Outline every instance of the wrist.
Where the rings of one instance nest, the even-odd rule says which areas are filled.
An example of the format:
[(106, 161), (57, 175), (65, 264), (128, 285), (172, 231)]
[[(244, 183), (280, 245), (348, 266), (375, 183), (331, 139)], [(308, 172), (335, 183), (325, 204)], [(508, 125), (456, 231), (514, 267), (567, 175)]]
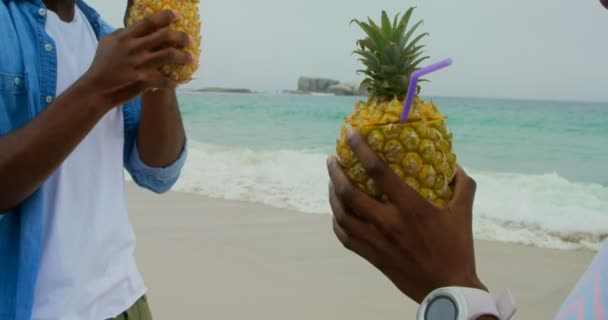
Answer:
[(72, 94), (91, 112), (97, 114), (104, 114), (113, 108), (111, 101), (111, 98), (100, 89), (97, 81), (90, 76), (86, 74), (75, 82), (67, 92), (66, 90), (66, 94)]
[(161, 96), (174, 95), (176, 91), (176, 89), (170, 88), (159, 88), (155, 89), (150, 89), (146, 91), (141, 95), (144, 96), (148, 96), (152, 97)]
[(481, 281), (477, 275), (473, 273), (474, 274), (469, 274), (461, 275), (453, 277), (448, 281), (446, 286), (454, 286), (470, 288), (477, 289), (489, 292), (489, 290)]
[(176, 96), (176, 89), (157, 89), (155, 90), (148, 90), (142, 94), (142, 108), (147, 106), (156, 105), (164, 105), (168, 102), (173, 100)]

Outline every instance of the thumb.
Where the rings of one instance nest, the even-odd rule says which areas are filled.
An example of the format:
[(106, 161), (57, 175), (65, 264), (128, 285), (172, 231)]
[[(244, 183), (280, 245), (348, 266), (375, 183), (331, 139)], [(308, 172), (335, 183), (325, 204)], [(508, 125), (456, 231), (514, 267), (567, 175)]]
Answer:
[(465, 209), (470, 212), (473, 206), (475, 196), (476, 188), (476, 183), (474, 179), (467, 175), (463, 168), (458, 164), (456, 168), (455, 182), (455, 186), (454, 195), (449, 207), (457, 207)]

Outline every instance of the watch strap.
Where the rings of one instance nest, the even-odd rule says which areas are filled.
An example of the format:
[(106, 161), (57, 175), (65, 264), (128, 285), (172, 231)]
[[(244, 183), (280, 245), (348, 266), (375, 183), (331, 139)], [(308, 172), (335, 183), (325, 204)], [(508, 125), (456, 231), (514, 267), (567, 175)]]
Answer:
[(483, 290), (464, 287), (446, 287), (437, 289), (430, 293), (424, 300), (418, 314), (418, 319), (422, 319), (429, 302), (438, 297), (443, 296), (451, 297), (459, 305), (459, 310), (458, 319), (467, 320), (476, 320), (482, 316), (493, 316), (500, 320), (508, 320), (512, 318), (516, 311), (514, 299), (508, 290), (497, 300), (489, 293)]
[(503, 320), (497, 306), (497, 302), (491, 294), (483, 290), (463, 287), (453, 287), (453, 289), (459, 291), (464, 297), (467, 307), (468, 314), (465, 316), (469, 320), (476, 320), (482, 316), (488, 315), (496, 317), (498, 319)]
[(499, 298), (497, 301), (497, 307), (502, 319), (508, 320), (512, 318), (516, 311), (516, 304), (514, 299), (510, 291), (506, 290)]

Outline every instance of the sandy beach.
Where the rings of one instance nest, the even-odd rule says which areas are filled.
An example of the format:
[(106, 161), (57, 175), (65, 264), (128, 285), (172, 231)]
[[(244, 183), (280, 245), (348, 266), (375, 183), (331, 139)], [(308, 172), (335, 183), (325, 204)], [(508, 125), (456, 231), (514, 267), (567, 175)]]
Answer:
[[(155, 195), (129, 184), (128, 193), (131, 219), (138, 237), (137, 260), (149, 289), (149, 297), (155, 319), (363, 319), (414, 319), (417, 305), (403, 295), (380, 273), (359, 257), (342, 248), (331, 232), (330, 215), (312, 215), (243, 202), (212, 199), (197, 195), (173, 192), (163, 195)], [(476, 246), (479, 273), (482, 280), (493, 291), (498, 293), (510, 287), (518, 303), (517, 319), (551, 319), (595, 254), (590, 251), (562, 251), (491, 242), (477, 241)]]

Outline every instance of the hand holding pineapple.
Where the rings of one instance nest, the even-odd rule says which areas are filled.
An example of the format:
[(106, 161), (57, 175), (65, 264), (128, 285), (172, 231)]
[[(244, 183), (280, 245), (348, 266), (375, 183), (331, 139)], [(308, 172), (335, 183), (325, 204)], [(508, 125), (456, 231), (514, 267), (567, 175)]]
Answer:
[(150, 15), (165, 10), (173, 10), (178, 12), (180, 16), (178, 20), (174, 20), (170, 25), (168, 29), (185, 33), (189, 35), (194, 41), (191, 46), (184, 47), (183, 50), (191, 54), (195, 59), (195, 63), (185, 64), (166, 64), (161, 67), (162, 73), (179, 83), (183, 83), (191, 80), (194, 73), (198, 68), (198, 59), (200, 55), (201, 33), (201, 22), (198, 7), (199, 0), (129, 0), (125, 17), (125, 25), (130, 26), (140, 21)]
[(112, 108), (134, 98), (151, 89), (174, 89), (178, 83), (160, 72), (160, 68), (164, 65), (190, 65), (196, 62), (195, 56), (181, 49), (195, 45), (195, 41), (185, 33), (168, 29), (168, 27), (179, 18), (172, 10), (164, 10), (148, 16), (137, 23), (106, 36), (101, 39), (91, 66), (79, 81), (79, 85), (96, 94), (95, 102), (106, 108)]
[(354, 186), (342, 167), (334, 156), (328, 158), (328, 170), (331, 180), (329, 194), (331, 207), (334, 215), (333, 224), (334, 233), (344, 246), (368, 261), (392, 281), (398, 289), (419, 304), (427, 294), (440, 287), (459, 286), (488, 290), (479, 278), (476, 271), (472, 226), (472, 210), (477, 183), (460, 168), (456, 169), (454, 195), (447, 208), (440, 208), (428, 201), (405, 183), (393, 171), (366, 142), (363, 136), (354, 129), (346, 129), (347, 142), (378, 187), (390, 198), (390, 203), (383, 203), (372, 198)]
[(456, 157), (452, 151), (452, 135), (448, 131), (442, 116), (433, 102), (426, 102), (416, 95), (409, 113), (402, 123), (402, 116), (408, 88), (414, 87), (415, 75), (419, 64), (428, 58), (422, 56), (422, 46), (417, 43), (425, 34), (414, 36), (414, 32), (421, 22), (407, 28), (413, 9), (410, 8), (402, 18), (395, 17), (392, 23), (384, 11), (381, 24), (357, 22), (368, 35), (359, 42), (360, 49), (356, 51), (367, 68), (363, 72), (368, 76), (364, 83), (371, 95), (367, 102), (358, 102), (352, 114), (347, 117), (337, 144), (337, 157), (329, 157), (327, 165), (330, 178), (329, 199), (334, 216), (333, 223), (334, 232), (343, 245), (368, 261), (385, 274), (404, 294), (418, 302), (435, 289), (448, 286), (461, 286), (487, 290), (476, 274), (472, 227), (472, 213), (476, 184), (456, 163)]

